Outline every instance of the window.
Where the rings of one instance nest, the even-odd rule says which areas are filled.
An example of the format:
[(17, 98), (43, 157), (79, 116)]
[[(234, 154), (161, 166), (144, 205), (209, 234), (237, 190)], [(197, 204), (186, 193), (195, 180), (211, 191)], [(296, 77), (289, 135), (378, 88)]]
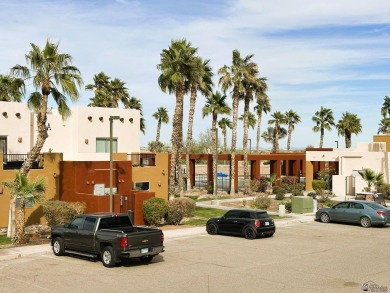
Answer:
[(136, 190), (142, 190), (149, 191), (150, 187), (150, 183), (148, 182), (134, 182), (134, 184), (133, 189)]
[(351, 203), (351, 204), (350, 208), (357, 209), (364, 209), (363, 205), (359, 203)]
[(71, 222), (70, 227), (72, 229), (81, 229), (83, 226), (84, 218), (80, 217), (75, 219)]
[(240, 214), (240, 211), (229, 211), (225, 216), (225, 218), (239, 218)]
[[(109, 153), (110, 151), (110, 139), (108, 138), (96, 138), (96, 152), (99, 153)], [(115, 153), (117, 152), (117, 138), (113, 138), (112, 141), (112, 152)]]
[(338, 204), (334, 207), (337, 209), (349, 208), (348, 207), (349, 203), (345, 202)]
[(95, 227), (96, 218), (92, 217), (86, 217), (83, 227), (83, 230), (93, 231), (94, 225)]
[[(25, 196), (25, 208), (34, 208), (34, 203), (31, 196), (27, 196), (26, 198)], [(19, 195), (16, 199), (15, 203), (15, 207), (18, 208), (20, 208), (20, 204), (21, 198)]]
[(0, 153), (1, 151), (4, 155), (7, 154), (7, 137), (5, 136), (0, 136)]

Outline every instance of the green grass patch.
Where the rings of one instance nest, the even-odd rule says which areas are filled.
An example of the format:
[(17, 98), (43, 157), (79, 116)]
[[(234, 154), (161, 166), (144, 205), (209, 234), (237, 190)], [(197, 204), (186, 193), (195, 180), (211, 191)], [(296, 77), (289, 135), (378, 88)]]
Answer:
[(183, 224), (187, 225), (194, 226), (204, 226), (209, 218), (223, 216), (226, 212), (226, 210), (216, 209), (212, 208), (208, 208), (196, 207), (194, 212), (193, 213), (194, 218), (188, 220)]
[(11, 240), (9, 237), (8, 239), (6, 235), (0, 235), (0, 245), (1, 245), (11, 244)]

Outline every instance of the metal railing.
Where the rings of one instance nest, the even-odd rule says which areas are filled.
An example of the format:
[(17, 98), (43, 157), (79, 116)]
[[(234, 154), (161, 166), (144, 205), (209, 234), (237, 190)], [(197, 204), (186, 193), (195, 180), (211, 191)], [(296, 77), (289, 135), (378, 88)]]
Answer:
[[(27, 158), (29, 154), (3, 154), (3, 170), (5, 170), (20, 169)], [(43, 154), (39, 154), (37, 158), (33, 163), (32, 165), (32, 169), (43, 169), (44, 165), (44, 156)]]

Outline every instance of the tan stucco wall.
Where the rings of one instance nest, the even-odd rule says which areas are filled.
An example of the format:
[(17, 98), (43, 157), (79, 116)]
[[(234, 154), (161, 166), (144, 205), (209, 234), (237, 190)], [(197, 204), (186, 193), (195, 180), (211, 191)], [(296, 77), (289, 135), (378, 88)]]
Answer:
[(157, 153), (156, 156), (156, 166), (133, 167), (132, 178), (133, 176), (133, 182), (148, 181), (150, 186), (150, 192), (155, 192), (156, 197), (162, 198), (168, 201), (168, 168), (169, 164), (168, 159), (168, 153)]
[(386, 152), (390, 152), (390, 135), (374, 135), (373, 138), (373, 142), (385, 142), (386, 144)]
[[(58, 188), (60, 172), (60, 165), (59, 163), (62, 159), (62, 154), (56, 153), (44, 153), (44, 169), (31, 169), (29, 173), (29, 179), (32, 181), (39, 176), (41, 176), (46, 179), (46, 189), (45, 200), (58, 199), (58, 195), (56, 191)], [(9, 190), (6, 188), (2, 188), (2, 194), (0, 194), (0, 227), (7, 227), (8, 223), (9, 204), (10, 198)], [(41, 223), (47, 222), (43, 215), (41, 204), (36, 204), (34, 208), (26, 208), (26, 225)], [(12, 181), (15, 177), (15, 173), (19, 170), (4, 170), (1, 166), (0, 169), (0, 182)], [(0, 165), (3, 166), (3, 154), (0, 152)]]

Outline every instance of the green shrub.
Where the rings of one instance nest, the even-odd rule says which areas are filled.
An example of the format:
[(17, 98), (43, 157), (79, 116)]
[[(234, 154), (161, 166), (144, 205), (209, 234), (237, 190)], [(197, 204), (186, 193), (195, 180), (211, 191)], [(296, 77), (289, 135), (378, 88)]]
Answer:
[(378, 193), (382, 193), (384, 197), (385, 198), (390, 199), (390, 184), (387, 184), (383, 183), (377, 186), (377, 191)]
[(292, 203), (290, 199), (288, 199), (281, 202), (282, 205), (285, 205), (285, 208), (287, 212), (291, 212), (292, 210)]
[(286, 190), (283, 188), (279, 187), (276, 189), (276, 193), (275, 191), (275, 187), (274, 189), (275, 197), (276, 200), (282, 200), (284, 199), (286, 194)]
[(313, 180), (312, 183), (312, 188), (315, 190), (325, 190), (326, 186), (326, 181), (322, 180)]
[(58, 225), (63, 225), (73, 220), (76, 215), (81, 214), (85, 211), (86, 207), (86, 203), (82, 202), (67, 202), (55, 200), (51, 200), (45, 202), (42, 206), (44, 215), (48, 223), (48, 225), (52, 227)]
[(315, 192), (310, 192), (306, 195), (313, 198), (314, 199), (316, 199), (317, 195), (317, 193)]
[(251, 202), (250, 206), (253, 208), (258, 209), (267, 210), (271, 204), (271, 199), (267, 197), (269, 196), (267, 195), (259, 195)]
[(303, 189), (302, 185), (298, 184), (295, 184), (291, 186), (291, 190), (292, 196), (303, 196)]
[(143, 213), (144, 219), (147, 224), (152, 226), (156, 226), (160, 224), (162, 220), (166, 215), (168, 210), (168, 205), (166, 201), (164, 199), (160, 198), (151, 198), (149, 199), (144, 201), (143, 204)]
[(295, 176), (286, 176), (281, 178), (281, 187), (285, 189), (287, 193), (292, 191), (292, 187), (295, 185), (299, 182), (299, 178)]

